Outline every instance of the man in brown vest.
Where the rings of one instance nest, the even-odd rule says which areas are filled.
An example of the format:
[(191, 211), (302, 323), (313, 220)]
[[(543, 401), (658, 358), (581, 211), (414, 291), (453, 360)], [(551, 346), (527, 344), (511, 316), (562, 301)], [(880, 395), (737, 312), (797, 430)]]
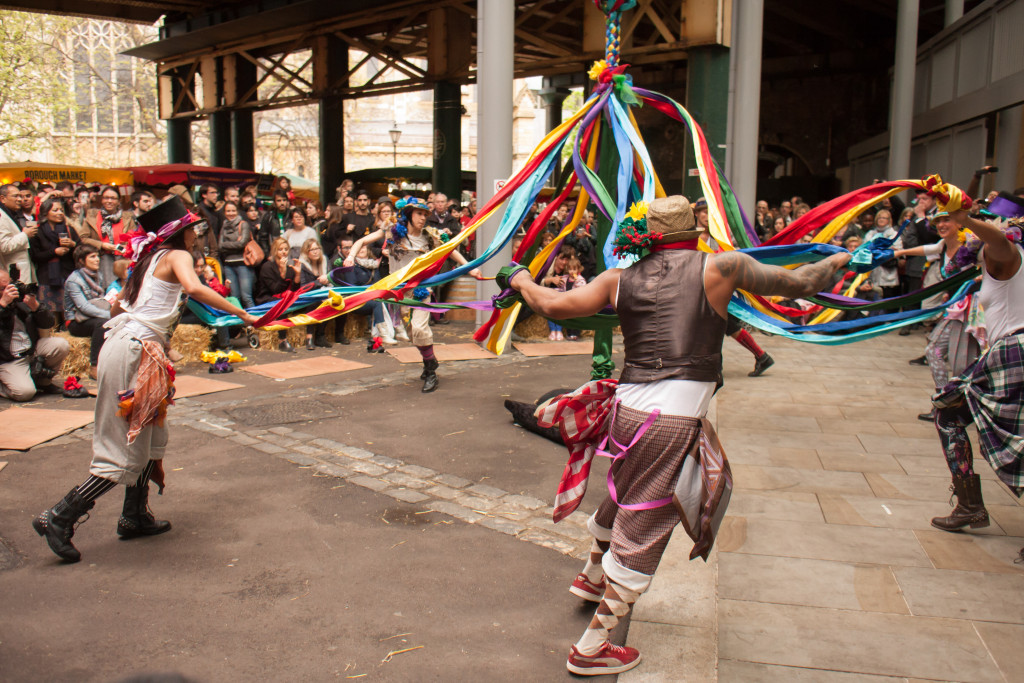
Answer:
[(833, 274), (850, 260), (850, 254), (839, 254), (794, 270), (760, 264), (750, 256), (732, 250), (712, 255), (697, 251), (697, 241), (706, 228), (695, 224), (693, 212), (685, 197), (675, 196), (652, 200), (647, 211), (643, 250), (650, 252), (629, 268), (607, 270), (585, 287), (562, 293), (536, 284), (527, 273), (515, 273), (508, 285), (521, 292), (531, 309), (550, 320), (589, 316), (611, 305), (620, 317), (625, 349), (624, 368), (615, 392), (615, 406), (609, 434), (622, 455), (613, 465), (614, 490), (587, 523), (594, 537), (590, 559), (569, 590), (599, 605), (591, 624), (569, 653), (567, 668), (580, 675), (612, 674), (628, 670), (640, 663), (637, 649), (612, 645), (607, 635), (649, 585), (673, 530), (681, 516), (670, 502), (685, 459), (701, 435), (701, 423), (713, 394), (722, 383), (722, 345), (726, 330), (729, 300), (736, 289), (767, 296), (806, 297), (825, 288)]

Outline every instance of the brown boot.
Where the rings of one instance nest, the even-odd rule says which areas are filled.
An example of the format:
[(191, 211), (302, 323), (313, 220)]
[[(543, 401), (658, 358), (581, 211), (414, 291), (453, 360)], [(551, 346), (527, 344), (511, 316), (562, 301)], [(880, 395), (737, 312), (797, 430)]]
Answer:
[(932, 526), (945, 531), (957, 531), (969, 525), (972, 529), (990, 526), (989, 514), (984, 506), (981, 489), (980, 478), (976, 473), (966, 477), (954, 475), (951, 489), (958, 502), (949, 516), (933, 518), (931, 522)]

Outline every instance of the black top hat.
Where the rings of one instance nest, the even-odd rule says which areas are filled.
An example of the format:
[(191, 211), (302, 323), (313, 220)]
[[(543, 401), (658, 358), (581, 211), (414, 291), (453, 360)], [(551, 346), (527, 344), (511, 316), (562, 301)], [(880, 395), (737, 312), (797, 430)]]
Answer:
[(175, 195), (170, 195), (166, 200), (156, 205), (148, 211), (139, 215), (136, 221), (145, 232), (157, 233), (162, 239), (166, 239), (181, 230), (205, 221), (200, 215), (192, 214), (192, 219), (185, 221), (175, 229), (164, 235), (159, 235), (160, 229), (187, 216), (189, 212), (181, 198)]

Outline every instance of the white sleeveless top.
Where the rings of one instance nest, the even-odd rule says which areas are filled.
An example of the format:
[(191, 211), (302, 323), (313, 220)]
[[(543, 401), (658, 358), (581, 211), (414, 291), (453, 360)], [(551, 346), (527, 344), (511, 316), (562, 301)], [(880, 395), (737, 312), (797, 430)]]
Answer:
[(134, 304), (130, 305), (122, 300), (121, 305), (125, 312), (108, 321), (104, 326), (110, 328), (107, 337), (119, 329), (123, 328), (141, 341), (151, 340), (163, 343), (167, 340), (169, 331), (179, 314), (179, 306), (183, 289), (181, 283), (170, 283), (159, 279), (154, 276), (155, 267), (169, 251), (164, 251), (153, 259), (143, 280), (141, 290)]
[(1022, 261), (1016, 272), (1009, 280), (996, 280), (983, 268), (983, 277), (979, 298), (985, 313), (985, 324), (990, 345), (999, 339), (1013, 332), (1024, 329), (1024, 250), (1018, 244), (1017, 249), (1021, 255)]

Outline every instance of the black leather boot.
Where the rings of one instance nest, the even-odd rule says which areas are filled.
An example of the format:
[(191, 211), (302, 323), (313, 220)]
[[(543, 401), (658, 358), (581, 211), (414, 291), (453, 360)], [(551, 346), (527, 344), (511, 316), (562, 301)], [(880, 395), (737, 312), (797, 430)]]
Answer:
[[(77, 521), (94, 506), (94, 502), (87, 502), (82, 499), (75, 487), (63, 499), (64, 506), (57, 505), (43, 512), (33, 521), (32, 525), (36, 532), (46, 540), (51, 550), (62, 559), (70, 563), (78, 562), (81, 558), (80, 553), (71, 543)], [(57, 507), (65, 507), (64, 512), (58, 512)]]
[(947, 531), (957, 531), (969, 525), (972, 528), (982, 528), (990, 525), (989, 516), (983, 502), (979, 475), (973, 474), (968, 477), (954, 476), (951, 488), (958, 501), (950, 516), (933, 518), (930, 523), (936, 528)]
[(440, 366), (436, 358), (432, 358), (423, 360), (424, 370), (420, 378), (424, 380), (424, 384), (421, 390), (424, 393), (429, 393), (435, 390), (439, 383), (436, 373), (436, 369)]
[(155, 519), (148, 507), (148, 495), (149, 489), (148, 482), (142, 486), (126, 487), (123, 511), (117, 526), (117, 534), (125, 539), (160, 534), (171, 530), (171, 522)]
[(755, 360), (755, 369), (748, 373), (748, 376), (753, 377), (761, 376), (764, 372), (774, 364), (773, 358), (767, 353), (764, 353)]

